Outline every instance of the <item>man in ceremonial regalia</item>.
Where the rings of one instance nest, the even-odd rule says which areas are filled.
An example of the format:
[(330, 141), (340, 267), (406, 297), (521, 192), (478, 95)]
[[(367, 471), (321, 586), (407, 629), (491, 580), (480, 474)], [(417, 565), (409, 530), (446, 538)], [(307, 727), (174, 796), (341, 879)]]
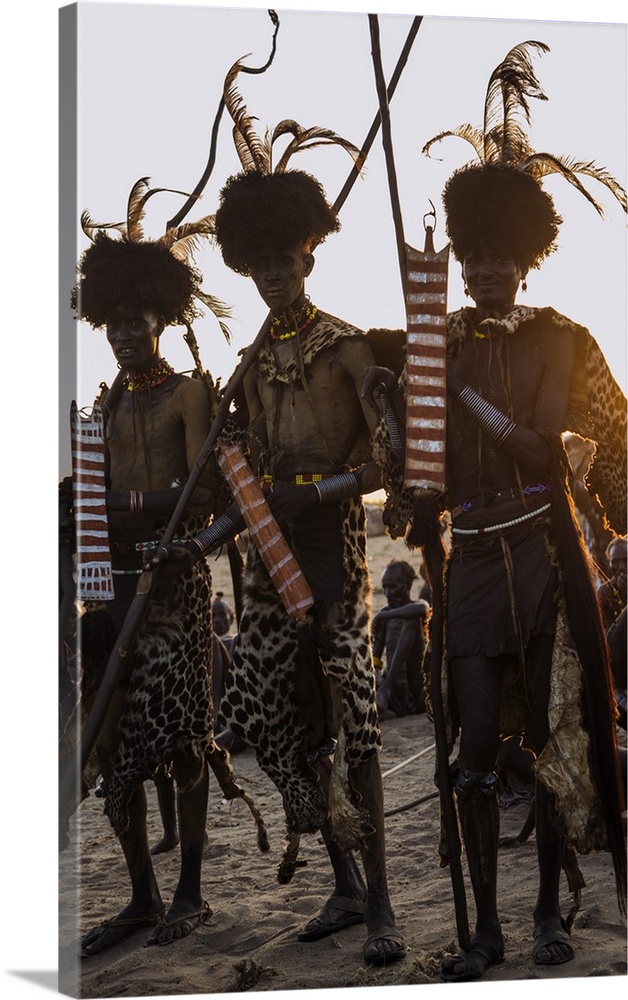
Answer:
[[(443, 195), (451, 252), (461, 264), (466, 292), (474, 304), (447, 316), (446, 494), (418, 496), (405, 487), (382, 419), (376, 452), (384, 468), (388, 492), (387, 519), (393, 536), (408, 531), (409, 544), (424, 544), (426, 511), (451, 512), (453, 541), (445, 577), (444, 685), (449, 684), (449, 752), (459, 732), (459, 753), (451, 772), (476, 906), (476, 923), (469, 949), (445, 960), (440, 974), (447, 981), (475, 980), (504, 959), (505, 948), (497, 908), (497, 857), (499, 834), (497, 759), (501, 733), (521, 733), (526, 747), (536, 755), (536, 833), (540, 879), (533, 919), (533, 961), (538, 965), (559, 965), (574, 958), (569, 925), (559, 907), (559, 881), (566, 850), (609, 849), (613, 860), (619, 908), (625, 913), (626, 869), (622, 792), (615, 735), (613, 685), (590, 565), (575, 515), (561, 433), (570, 430), (596, 442), (595, 458), (586, 480), (615, 532), (626, 532), (626, 401), (590, 332), (550, 308), (516, 305), (517, 291), (526, 289), (526, 275), (554, 250), (560, 219), (540, 179), (556, 169), (596, 204), (575, 175), (580, 171), (603, 181), (626, 209), (625, 191), (603, 170), (533, 152), (522, 127), (529, 113), (527, 97), (544, 97), (531, 66), (530, 50), (547, 51), (543, 43), (527, 42), (513, 48), (490, 78), (485, 113), (486, 134), (467, 125), (451, 132), (471, 141), (481, 159), (454, 172)], [(391, 395), (397, 381), (380, 368), (365, 375), (365, 392), (370, 399), (382, 381)]]
[[(143, 240), (140, 221), (150, 189), (144, 179), (131, 192), (127, 227), (122, 239), (113, 238), (83, 214), (83, 227), (93, 241), (81, 258), (72, 302), (78, 316), (96, 329), (104, 329), (122, 375), (99, 403), (104, 415), (106, 518), (95, 528), (89, 506), (81, 505), (92, 455), (79, 452), (82, 469), (73, 493), (80, 581), (82, 556), (92, 552), (83, 539), (108, 535), (114, 593), (97, 598), (92, 581), (84, 601), (78, 628), (82, 669), (80, 702), (61, 743), (61, 765), (66, 765), (97, 692), (111, 652), (134, 597), (145, 558), (159, 542), (208, 433), (212, 418), (212, 395), (202, 380), (175, 373), (159, 349), (165, 328), (173, 324), (189, 325), (198, 313), (194, 299), (202, 294), (199, 275), (179, 250), (178, 235), (207, 235), (207, 219), (155, 241)], [(188, 934), (212, 914), (200, 891), (208, 789), (208, 760), (230, 797), (238, 795), (225, 754), (213, 741), (211, 682), (212, 644), (210, 571), (204, 559), (177, 578), (159, 579), (82, 777), (83, 795), (101, 774), (105, 810), (120, 841), (131, 879), (132, 899), (114, 918), (88, 932), (82, 940), (82, 956), (89, 956), (111, 947), (142, 927), (155, 926), (151, 942), (163, 945)], [(155, 878), (147, 836), (144, 782), (165, 768), (176, 781), (181, 858), (180, 880), (167, 910)], [(176, 532), (179, 538), (193, 537), (221, 503), (221, 481), (213, 462), (208, 462)]]
[[(366, 554), (365, 512), (360, 496), (380, 487), (380, 472), (371, 458), (370, 440), (377, 418), (360, 397), (362, 374), (375, 361), (366, 335), (348, 323), (321, 311), (305, 293), (305, 281), (314, 267), (313, 249), (340, 226), (319, 182), (308, 173), (285, 169), (286, 155), (273, 171), (238, 95), (228, 87), (238, 71), (237, 63), (225, 89), (244, 169), (224, 184), (216, 216), (216, 238), (227, 266), (252, 278), (269, 311), (268, 338), (245, 380), (250, 460), (315, 599), (311, 622), (304, 627), (288, 617), (258, 551), (250, 544), (243, 589), (243, 610), (221, 712), (232, 733), (254, 749), (259, 763), (283, 795), (289, 839), (279, 881), (289, 881), (296, 870), (299, 834), (322, 831), (334, 871), (336, 889), (298, 937), (309, 942), (365, 921), (368, 934), (363, 953), (366, 963), (381, 965), (403, 956), (406, 948), (395, 923), (387, 887), (384, 845), (383, 795), (379, 759), (381, 742), (375, 699), (375, 681), (369, 633), (370, 587)], [(239, 529), (238, 516), (227, 513), (196, 540), (206, 552)], [(335, 141), (350, 145), (326, 130), (301, 130), (294, 121), (281, 124), (294, 135), (292, 151), (303, 141)], [(350, 851), (355, 847), (362, 853), (366, 885)]]

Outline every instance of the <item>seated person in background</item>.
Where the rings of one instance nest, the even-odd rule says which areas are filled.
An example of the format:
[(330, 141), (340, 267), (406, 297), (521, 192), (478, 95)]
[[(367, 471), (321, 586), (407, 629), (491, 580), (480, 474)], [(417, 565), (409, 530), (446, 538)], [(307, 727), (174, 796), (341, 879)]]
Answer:
[(382, 586), (388, 603), (374, 618), (372, 627), (374, 663), (377, 669), (382, 670), (382, 653), (386, 653), (386, 666), (377, 687), (377, 704), (380, 711), (390, 709), (399, 716), (425, 710), (421, 671), (426, 645), (426, 624), (429, 617), (430, 607), (426, 600), (411, 600), (411, 588), (418, 575), (407, 561), (393, 560), (387, 566), (382, 577)]
[(597, 593), (599, 598), (604, 626), (607, 631), (618, 618), (627, 604), (627, 557), (628, 539), (624, 536), (616, 536), (608, 545), (606, 551), (606, 557), (610, 571), (610, 577), (598, 587)]
[(627, 727), (626, 723), (627, 715), (627, 643), (626, 606), (607, 631), (607, 638), (615, 687), (615, 694), (619, 715), (617, 721), (619, 726), (625, 731)]
[(212, 604), (212, 618), (214, 634), (219, 637), (230, 654), (234, 637), (228, 634), (231, 627), (234, 621), (235, 616), (229, 604), (225, 601), (223, 592), (217, 592)]

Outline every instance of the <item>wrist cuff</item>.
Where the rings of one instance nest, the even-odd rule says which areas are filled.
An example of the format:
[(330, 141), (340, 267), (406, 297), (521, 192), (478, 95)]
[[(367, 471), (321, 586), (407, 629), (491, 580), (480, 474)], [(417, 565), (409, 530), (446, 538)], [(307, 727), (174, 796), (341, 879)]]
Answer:
[(354, 496), (359, 495), (360, 491), (357, 478), (354, 473), (343, 473), (314, 483), (319, 495), (319, 502), (323, 503), (342, 500)]
[(222, 514), (196, 536), (191, 540), (197, 545), (200, 550), (201, 554), (205, 554), (218, 545), (227, 540), (234, 531), (236, 524), (228, 514)]

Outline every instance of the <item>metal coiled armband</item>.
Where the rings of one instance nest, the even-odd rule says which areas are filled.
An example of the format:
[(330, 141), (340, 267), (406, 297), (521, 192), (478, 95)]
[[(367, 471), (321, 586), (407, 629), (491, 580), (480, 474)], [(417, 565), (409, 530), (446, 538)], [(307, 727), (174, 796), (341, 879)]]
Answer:
[(354, 473), (349, 472), (342, 473), (314, 483), (319, 495), (319, 502), (324, 503), (334, 501), (339, 501), (354, 496), (359, 495), (360, 491), (357, 478)]
[(469, 386), (465, 385), (457, 397), (464, 407), (476, 420), (480, 426), (493, 440), (497, 444), (501, 444), (512, 432), (516, 426), (515, 422)]
[(237, 522), (232, 519), (228, 514), (224, 513), (214, 520), (211, 525), (201, 531), (198, 535), (191, 539), (198, 547), (203, 555), (210, 551), (218, 545), (228, 540), (237, 526)]

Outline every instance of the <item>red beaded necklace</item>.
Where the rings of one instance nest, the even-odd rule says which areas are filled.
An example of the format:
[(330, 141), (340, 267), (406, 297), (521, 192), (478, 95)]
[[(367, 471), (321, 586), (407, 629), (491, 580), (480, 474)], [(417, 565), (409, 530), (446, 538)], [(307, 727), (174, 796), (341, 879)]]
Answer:
[(174, 368), (169, 364), (165, 358), (161, 358), (157, 364), (147, 371), (130, 374), (127, 381), (127, 388), (129, 391), (142, 392), (150, 388), (154, 388), (164, 382), (170, 375), (174, 373)]

